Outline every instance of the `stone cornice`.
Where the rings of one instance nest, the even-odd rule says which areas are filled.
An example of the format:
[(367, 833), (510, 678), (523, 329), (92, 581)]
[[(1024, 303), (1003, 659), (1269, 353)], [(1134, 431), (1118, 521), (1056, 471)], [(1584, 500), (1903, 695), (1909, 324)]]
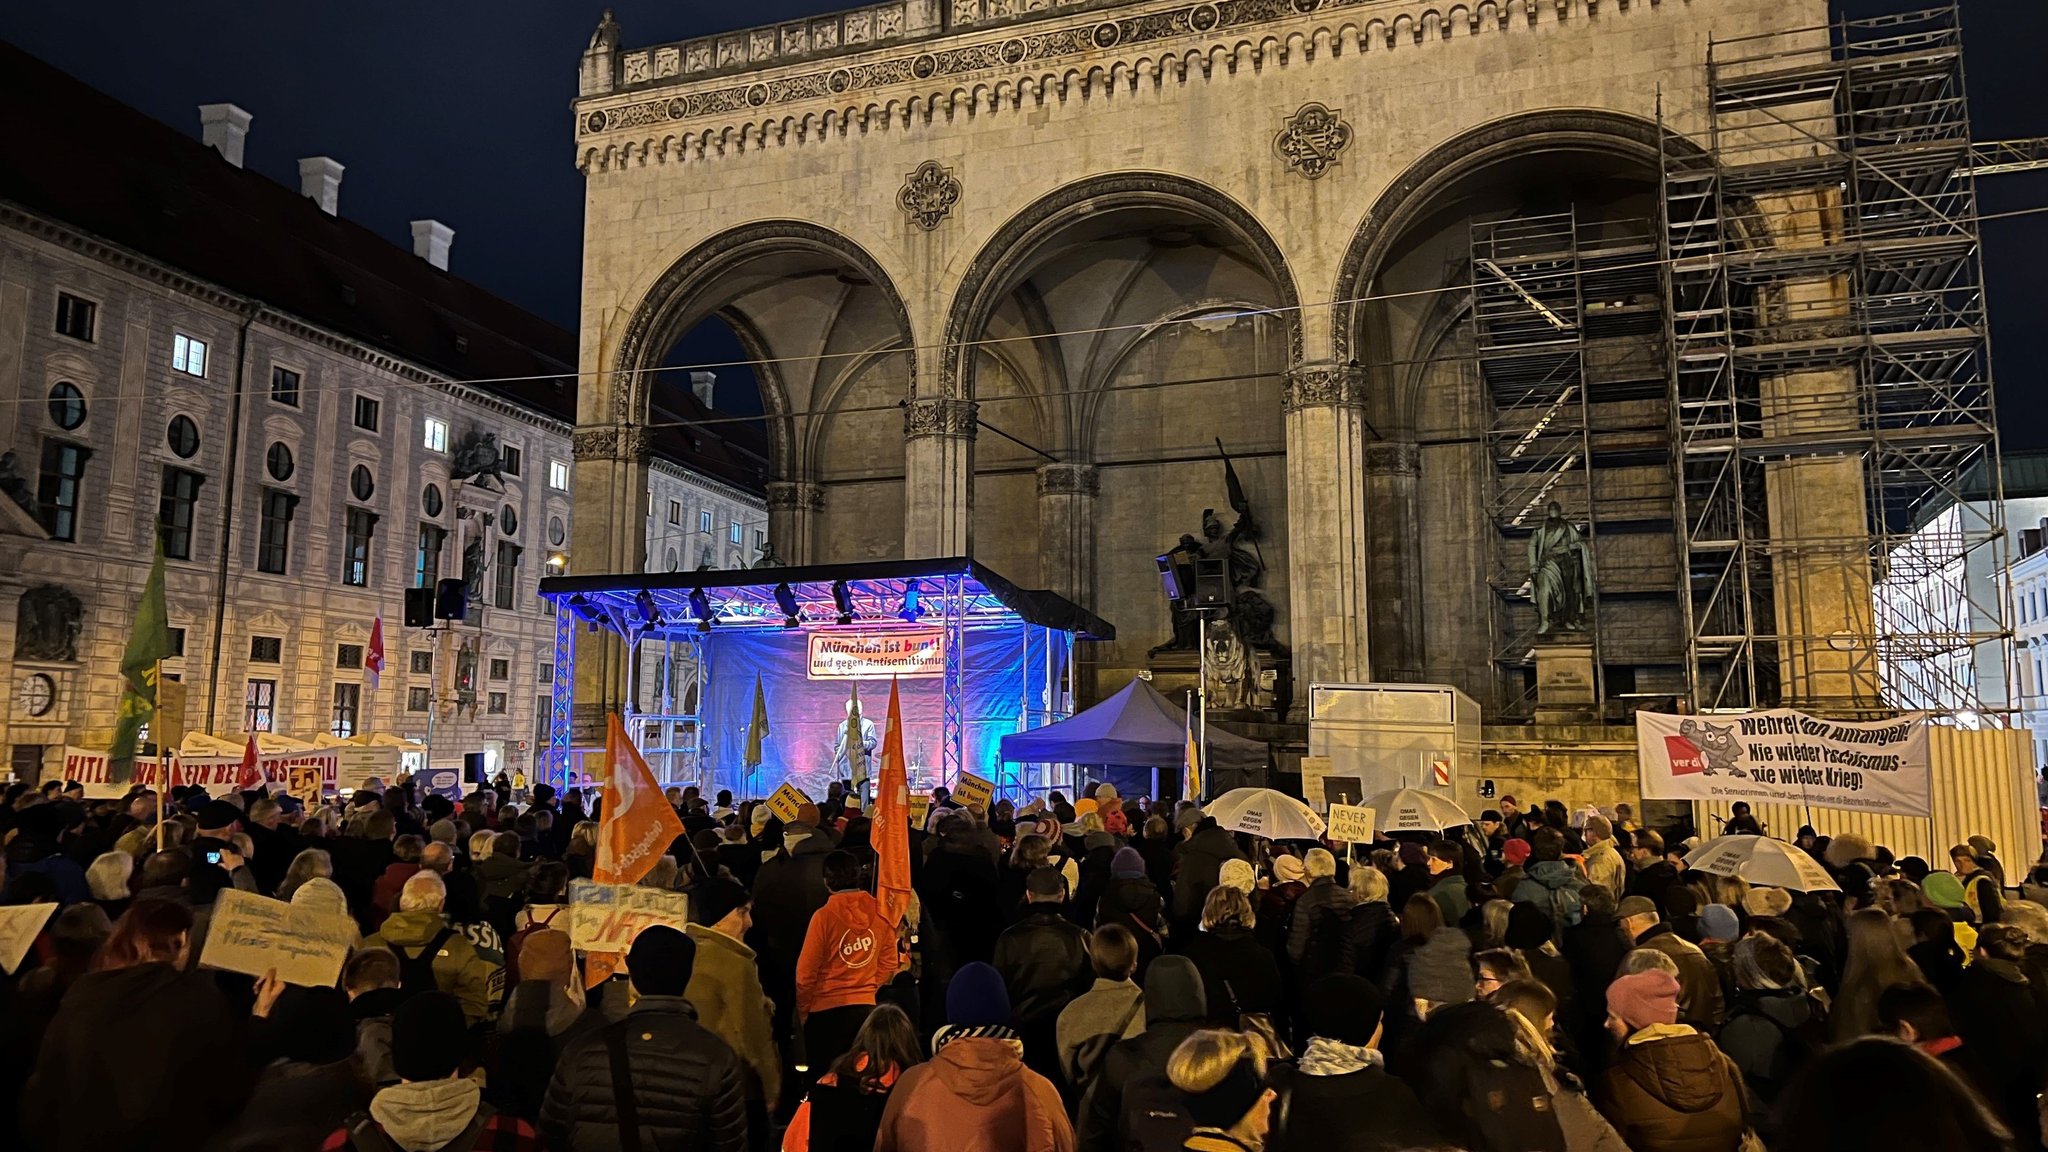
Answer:
[[(828, 59), (808, 59), (715, 75), (653, 75), (621, 92), (585, 97), (574, 105), (579, 167), (589, 172), (623, 164), (703, 158), (952, 117), (998, 113), (1171, 82), (1207, 81), (1305, 60), (1385, 51), (1493, 31), (1502, 33), (1589, 19), (1606, 7), (1624, 12), (1657, 6), (1663, 0), (1485, 0), (1441, 6), (1426, 0), (1209, 0), (1038, 14), (1027, 22), (984, 30), (982, 25)], [(635, 58), (660, 49), (623, 52), (620, 59)]]

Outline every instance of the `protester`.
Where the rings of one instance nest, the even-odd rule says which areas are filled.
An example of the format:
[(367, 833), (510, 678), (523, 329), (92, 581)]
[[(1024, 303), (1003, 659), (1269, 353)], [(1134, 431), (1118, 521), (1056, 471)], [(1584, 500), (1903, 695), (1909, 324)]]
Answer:
[(751, 1127), (762, 1127), (781, 1098), (781, 1059), (774, 1041), (773, 1025), (756, 955), (743, 941), (752, 924), (753, 903), (748, 892), (734, 880), (716, 877), (697, 886), (690, 905), (691, 922), (684, 931), (694, 946), (694, 963), (683, 995), (703, 1028), (720, 1039), (741, 1059)]
[[(1809, 1063), (1793, 1081), (1780, 1105), (1777, 1147), (1805, 1152), (1928, 1152), (1937, 1148), (1977, 1152), (2015, 1152), (2013, 1134), (1971, 1089), (1937, 1059), (1903, 1042), (1887, 1038), (1864, 1038), (1834, 1047)], [(2027, 1147), (2038, 1144), (2038, 1123), (2025, 1131)]]
[(1710, 1032), (1719, 1026), (1726, 1013), (1720, 973), (1699, 946), (1681, 937), (1672, 925), (1661, 919), (1657, 907), (1644, 897), (1632, 896), (1620, 901), (1618, 916), (1623, 934), (1636, 948), (1652, 948), (1670, 957), (1676, 965), (1681, 986), (1680, 1017), (1689, 1025)]
[(1284, 991), (1282, 969), (1273, 954), (1260, 946), (1255, 937), (1256, 919), (1247, 895), (1233, 886), (1221, 885), (1211, 889), (1203, 905), (1199, 930), (1178, 941), (1175, 949), (1195, 965), (1207, 994), (1206, 1020), (1215, 1025), (1235, 1025), (1243, 1013), (1271, 1015), (1282, 1010)]
[(209, 1143), (214, 1152), (263, 1152), (270, 1149), (314, 1147), (371, 1100), (370, 1085), (356, 1058), (356, 1030), (349, 1014), (347, 996), (336, 988), (284, 988), (266, 1012), (259, 996), (259, 1025), (250, 1038), (253, 1053), (274, 1058), (260, 1071), (251, 1096), (239, 1114)]
[(949, 984), (944, 1010), (949, 1023), (932, 1038), (933, 1058), (902, 1073), (889, 1097), (873, 1146), (874, 1152), (1073, 1152), (1074, 1132), (1053, 1084), (1023, 1064), (1023, 1043), (1009, 1023), (1013, 1013), (1001, 975), (986, 962), (963, 965)]
[(1830, 1038), (1838, 1042), (1880, 1032), (1877, 1010), (1878, 1000), (1886, 989), (1893, 986), (1925, 983), (1920, 972), (1901, 947), (1888, 916), (1876, 908), (1856, 910), (1847, 917), (1847, 957), (1840, 983), (1834, 996), (1829, 1018)]
[[(1306, 1042), (1295, 1068), (1278, 1072), (1274, 1085), (1289, 1103), (1267, 1145), (1270, 1152), (1388, 1152), (1436, 1144), (1438, 1135), (1412, 1088), (1387, 1073), (1378, 1047), (1384, 999), (1372, 983), (1357, 975), (1339, 974), (1324, 977), (1304, 992), (1301, 1030)], [(1371, 1117), (1369, 1124), (1356, 1122), (1360, 1116)]]
[(606, 1022), (600, 1013), (587, 1010), (583, 987), (567, 934), (543, 928), (528, 937), (523, 954), (525, 961), (520, 982), (511, 988), (497, 1024), (497, 1041), (493, 1049), (486, 1097), (498, 1109), (536, 1123), (562, 1049)]
[(1195, 1127), (1183, 1146), (1190, 1152), (1250, 1152), (1263, 1147), (1270, 1124), (1274, 1092), (1266, 1084), (1266, 1054), (1240, 1032), (1224, 1030), (1198, 1032), (1180, 1044), (1168, 1061), (1167, 1078), (1182, 1095)]
[(454, 997), (430, 990), (410, 998), (393, 1014), (392, 1055), (399, 1082), (377, 1091), (366, 1114), (355, 1115), (326, 1139), (321, 1152), (338, 1152), (362, 1146), (369, 1135), (377, 1135), (402, 1152), (433, 1152), (453, 1146), (473, 1148), (479, 1152), (537, 1152), (542, 1146), (534, 1127), (523, 1119), (496, 1111), (482, 1099), (482, 1086), (476, 1078), (460, 1074), (468, 1046), (466, 1011)]
[(2029, 1118), (2037, 1121), (2043, 1082), (2043, 1056), (2048, 1034), (2039, 999), (2020, 963), (2026, 950), (2025, 935), (2010, 924), (1988, 924), (1978, 933), (1974, 957), (1947, 998), (1957, 1034), (1992, 1076), (1987, 1101), (2015, 1131), (2023, 1131)]
[(865, 889), (859, 861), (844, 851), (828, 854), (821, 871), (830, 895), (825, 905), (811, 918), (798, 961), (794, 1010), (803, 1030), (805, 1054), (811, 1068), (822, 1071), (846, 1051), (877, 1002), (877, 993), (893, 979), (901, 964), (896, 925), (889, 923), (878, 900)]
[(889, 1097), (903, 1072), (921, 1060), (920, 1045), (908, 1015), (892, 1004), (873, 1007), (848, 1046), (819, 1077), (808, 1098), (799, 1106), (784, 1134), (781, 1152), (872, 1152)]
[(1600, 1107), (1633, 1152), (1693, 1152), (1705, 1149), (1736, 1150), (1749, 1124), (1751, 1109), (1738, 1068), (1707, 1036), (1680, 1021), (1681, 981), (1664, 971), (1652, 970), (1617, 978), (1606, 993), (1610, 1031), (1621, 1048), (1602, 1081)]
[(437, 989), (455, 997), (473, 1026), (494, 1017), (503, 995), (504, 967), (474, 946), (443, 914), (447, 889), (438, 874), (414, 870), (398, 894), (396, 909), (386, 918), (378, 932), (364, 941), (364, 947), (388, 947), (401, 960), (401, 986), (408, 992)]
[(349, 1000), (350, 1016), (355, 1026), (358, 1063), (367, 1081), (375, 1088), (398, 1082), (391, 1056), (392, 1017), (406, 995), (401, 986), (401, 967), (397, 956), (386, 948), (372, 947), (355, 950), (343, 968), (341, 985)]
[[(1133, 979), (1139, 961), (1139, 945), (1133, 934), (1115, 922), (1098, 927), (1090, 936), (1087, 949), (1094, 980), (1090, 988), (1064, 1007), (1057, 1017), (1055, 1035), (1062, 1081), (1069, 1089), (1077, 1089), (1093, 1071), (1108, 1047), (1118, 1041), (1144, 1032), (1143, 991)], [(1083, 1062), (1084, 1049), (1089, 1057)]]
[(1100, 1068), (1086, 1085), (1079, 1110), (1078, 1145), (1082, 1152), (1120, 1152), (1119, 1134), (1124, 1115), (1125, 1087), (1145, 1077), (1164, 1075), (1169, 1057), (1182, 1041), (1202, 1028), (1209, 1008), (1203, 977), (1190, 958), (1170, 955), (1159, 958), (1148, 971), (1144, 987), (1145, 1028), (1139, 1035), (1117, 1042), (1102, 1059)]

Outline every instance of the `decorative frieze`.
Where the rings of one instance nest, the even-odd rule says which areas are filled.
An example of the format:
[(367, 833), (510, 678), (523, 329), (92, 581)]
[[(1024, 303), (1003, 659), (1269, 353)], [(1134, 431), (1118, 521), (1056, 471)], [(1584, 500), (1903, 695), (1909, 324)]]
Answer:
[(1371, 475), (1417, 476), (1420, 471), (1420, 450), (1416, 443), (1404, 441), (1377, 441), (1364, 446), (1364, 464), (1366, 472)]
[(766, 506), (771, 511), (821, 511), (824, 506), (824, 488), (816, 483), (791, 481), (771, 481), (766, 486)]
[(651, 433), (647, 428), (634, 426), (601, 426), (594, 428), (579, 429), (572, 436), (572, 455), (575, 460), (625, 460), (644, 464), (652, 459)]

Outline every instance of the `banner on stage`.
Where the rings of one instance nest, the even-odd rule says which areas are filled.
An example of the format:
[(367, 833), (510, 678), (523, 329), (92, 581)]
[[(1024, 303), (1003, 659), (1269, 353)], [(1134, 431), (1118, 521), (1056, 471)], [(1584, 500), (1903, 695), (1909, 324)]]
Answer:
[(273, 968), (282, 981), (308, 987), (333, 987), (356, 938), (356, 926), (349, 918), (231, 888), (223, 888), (214, 901), (200, 965), (260, 977)]
[(994, 784), (989, 780), (971, 772), (961, 771), (951, 791), (951, 799), (963, 806), (979, 805), (986, 811), (992, 801), (994, 793)]
[(1918, 715), (1888, 721), (1860, 722), (1829, 720), (1786, 709), (1707, 716), (1689, 716), (1636, 712), (1641, 795), (1645, 800), (1761, 801), (1924, 818), (1931, 812), (1929, 743), (1926, 717)]
[(620, 954), (621, 960), (640, 931), (655, 925), (666, 925), (683, 932), (688, 923), (688, 900), (686, 894), (636, 885), (608, 884), (577, 880), (569, 884), (571, 946), (577, 951)]
[(809, 634), (808, 678), (812, 680), (914, 679), (942, 677), (944, 673), (944, 630), (936, 629), (899, 629), (875, 632), (820, 631)]
[(766, 803), (771, 813), (785, 824), (795, 822), (800, 806), (812, 802), (807, 795), (790, 783), (784, 782), (769, 798)]
[(39, 903), (27, 905), (0, 906), (0, 970), (10, 975), (16, 972), (43, 926), (59, 907), (54, 903)]
[(1327, 840), (1352, 844), (1370, 844), (1374, 841), (1376, 812), (1371, 808), (1339, 803), (1329, 804)]
[[(88, 800), (124, 797), (132, 786), (158, 787), (161, 757), (137, 757), (133, 780), (122, 783), (112, 782), (107, 752), (69, 747), (65, 751), (65, 778), (83, 783)], [(224, 795), (236, 789), (241, 761), (239, 756), (174, 757), (170, 783), (174, 786), (200, 785), (215, 795)], [(261, 754), (258, 762), (268, 785), (287, 788), (293, 768), (311, 768), (319, 770), (325, 790), (334, 791), (339, 773), (338, 749), (323, 750)]]

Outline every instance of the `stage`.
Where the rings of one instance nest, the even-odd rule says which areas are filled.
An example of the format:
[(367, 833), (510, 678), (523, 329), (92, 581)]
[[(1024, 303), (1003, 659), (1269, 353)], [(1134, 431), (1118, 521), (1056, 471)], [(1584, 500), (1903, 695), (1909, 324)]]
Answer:
[[(905, 749), (913, 791), (955, 781), (963, 770), (996, 782), (999, 793), (1017, 795), (1073, 785), (1068, 765), (1001, 763), (1000, 738), (1062, 720), (1073, 713), (1073, 655), (1077, 641), (1114, 639), (1114, 627), (1053, 593), (1020, 588), (969, 559), (937, 559), (741, 570), (543, 578), (538, 592), (555, 606), (557, 621), (548, 743), (539, 765), (543, 780), (557, 786), (601, 768), (601, 749), (571, 746), (578, 640), (602, 628), (624, 639), (629, 655), (627, 682), (611, 702), (663, 782), (700, 785), (707, 799), (722, 787), (745, 799), (766, 797), (785, 781), (820, 799), (828, 781), (846, 776), (843, 748), (849, 700), (857, 691), (870, 742), (883, 731), (892, 678), (901, 686)], [(747, 764), (748, 732), (756, 712), (757, 685), (767, 723), (758, 767)]]

